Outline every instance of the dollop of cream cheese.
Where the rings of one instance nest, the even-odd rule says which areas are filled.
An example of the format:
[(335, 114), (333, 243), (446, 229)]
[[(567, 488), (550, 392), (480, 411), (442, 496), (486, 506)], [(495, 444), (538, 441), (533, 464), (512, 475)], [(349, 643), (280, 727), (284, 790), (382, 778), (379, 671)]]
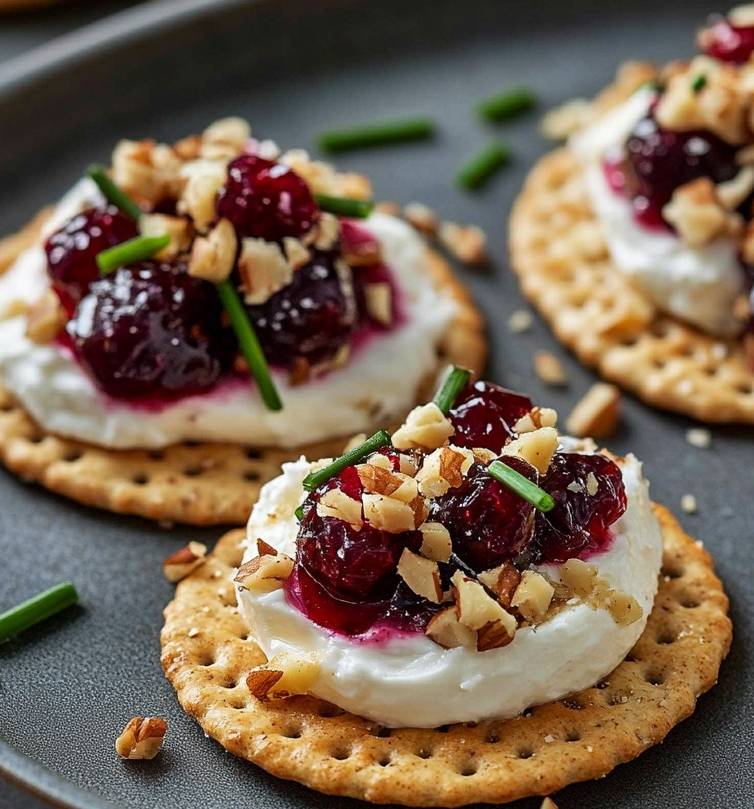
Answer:
[[(365, 643), (321, 628), (288, 603), (282, 588), (262, 595), (237, 588), (238, 605), (254, 637), (268, 657), (285, 651), (318, 659), (321, 672), (311, 692), (348, 711), (388, 726), (435, 727), (446, 724), (516, 716), (530, 706), (554, 700), (595, 684), (619, 665), (643, 631), (656, 594), (661, 555), (661, 533), (651, 506), (641, 463), (631, 454), (620, 463), (628, 501), (626, 512), (612, 527), (614, 538), (608, 549), (588, 559), (612, 587), (634, 596), (642, 608), (642, 618), (629, 626), (619, 626), (605, 609), (594, 609), (583, 602), (570, 604), (541, 625), (519, 629), (513, 641), (503, 648), (482, 652), (464, 648), (444, 649), (422, 634), (398, 635), (381, 643)], [(283, 474), (265, 485), (249, 519), (244, 562), (255, 556), (258, 537), (294, 558), (298, 524), (293, 511), (306, 498), (302, 483), (311, 465), (303, 458), (283, 466)], [(547, 565), (540, 568), (551, 580), (559, 580), (559, 565)], [(581, 445), (564, 438), (564, 447), (575, 448)]]
[(711, 334), (722, 337), (733, 337), (740, 329), (740, 323), (732, 316), (735, 298), (744, 290), (745, 279), (733, 238), (721, 238), (699, 248), (692, 247), (672, 233), (646, 228), (636, 221), (630, 202), (612, 189), (607, 182), (602, 166), (606, 153), (619, 154), (634, 127), (647, 113), (655, 95), (655, 90), (645, 88), (639, 90), (623, 103), (602, 116), (588, 127), (572, 136), (568, 145), (583, 165), (587, 189), (593, 209), (602, 227), (611, 257), (617, 269), (632, 278), (657, 307)]
[[(379, 240), (384, 260), (398, 285), (405, 321), (386, 333), (375, 333), (356, 349), (346, 365), (306, 384), (291, 387), (283, 371), (274, 375), (285, 408), (277, 414), (266, 409), (255, 388), (242, 382), (219, 387), (215, 392), (185, 398), (158, 408), (134, 406), (106, 397), (67, 351), (54, 344), (38, 345), (26, 338), (24, 316), (9, 317), (18, 302), (34, 302), (48, 286), (45, 255), (41, 244), (30, 247), (0, 279), (0, 329), (0, 379), (42, 427), (53, 433), (112, 448), (158, 448), (182, 441), (219, 441), (254, 445), (289, 447), (357, 433), (399, 417), (414, 405), (418, 386), (437, 364), (436, 344), (455, 312), (455, 302), (435, 288), (428, 275), (426, 245), (404, 221), (375, 212), (363, 224)], [(101, 201), (96, 187), (89, 179), (80, 181), (60, 202), (46, 230), (46, 236), (87, 206)]]

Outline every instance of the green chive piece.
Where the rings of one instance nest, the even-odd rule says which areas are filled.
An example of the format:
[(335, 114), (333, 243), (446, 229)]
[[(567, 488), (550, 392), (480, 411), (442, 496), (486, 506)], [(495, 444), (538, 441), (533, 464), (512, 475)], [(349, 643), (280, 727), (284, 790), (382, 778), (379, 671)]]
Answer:
[(367, 218), (374, 209), (374, 200), (360, 200), (314, 193), (314, 197), (316, 202), (321, 209), (330, 213), (340, 216), (355, 218)]
[(8, 610), (0, 615), (0, 642), (7, 640), (34, 625), (77, 603), (79, 599), (76, 589), (71, 582), (62, 582)]
[(230, 281), (226, 280), (217, 284), (218, 293), (229, 316), (231, 324), (236, 334), (240, 348), (259, 389), (262, 399), (269, 410), (279, 411), (284, 408), (271, 375), (268, 364), (255, 331), (239, 297), (238, 293)]
[(87, 175), (95, 182), (106, 199), (134, 220), (138, 220), (143, 212), (139, 206), (131, 199), (111, 180), (103, 166), (94, 164), (87, 169)]
[(390, 436), (385, 430), (380, 430), (367, 439), (364, 443), (341, 456), (326, 467), (310, 474), (303, 480), (303, 487), (310, 492), (318, 487), (345, 468), (354, 464), (382, 447), (390, 444)]
[(471, 158), (462, 166), (457, 175), (457, 181), (460, 186), (468, 190), (475, 190), (484, 184), (502, 167), (508, 162), (510, 154), (508, 146), (503, 141), (495, 140)]
[(151, 257), (170, 243), (170, 234), (165, 234), (157, 236), (138, 236), (104, 250), (97, 254), (96, 261), (102, 275), (108, 274), (120, 267), (129, 265)]
[(496, 459), (486, 468), (490, 475), (498, 481), (513, 491), (540, 511), (547, 512), (555, 508), (555, 501), (548, 493), (506, 464)]
[(704, 74), (700, 74), (694, 78), (691, 86), (692, 92), (695, 94), (699, 93), (705, 86), (707, 82), (707, 76)]
[(467, 385), (472, 373), (469, 370), (456, 366), (450, 366), (446, 374), (440, 387), (434, 396), (433, 401), (442, 412), (447, 416), (461, 390)]
[(303, 519), (304, 515), (303, 505), (301, 505), (296, 508), (294, 513), (299, 522)]
[(357, 125), (347, 128), (325, 131), (320, 135), (318, 141), (321, 149), (328, 152), (340, 152), (354, 149), (398, 143), (431, 138), (435, 130), (434, 122), (426, 118), (406, 119), (374, 122)]
[(527, 88), (519, 87), (497, 94), (481, 102), (478, 106), (478, 111), (482, 118), (492, 122), (497, 122), (509, 120), (517, 116), (535, 106), (537, 99), (533, 91)]

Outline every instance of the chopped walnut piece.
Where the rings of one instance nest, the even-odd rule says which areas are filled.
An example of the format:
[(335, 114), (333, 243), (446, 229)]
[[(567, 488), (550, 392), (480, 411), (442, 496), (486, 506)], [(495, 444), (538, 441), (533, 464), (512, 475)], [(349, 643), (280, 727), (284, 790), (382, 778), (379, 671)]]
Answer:
[(193, 161), (199, 157), (202, 140), (201, 136), (194, 134), (185, 137), (175, 142), (172, 147), (175, 152), (182, 161)]
[(533, 319), (532, 315), (528, 310), (518, 309), (511, 314), (508, 320), (508, 327), (511, 332), (516, 333), (522, 333), (530, 329), (533, 323)]
[(186, 218), (161, 214), (143, 214), (139, 220), (139, 228), (141, 235), (150, 236), (158, 236), (166, 234), (170, 235), (170, 241), (167, 246), (154, 255), (159, 259), (169, 259), (188, 249), (193, 236), (191, 224)]
[(740, 229), (741, 221), (739, 215), (728, 213), (718, 200), (714, 184), (708, 177), (702, 177), (676, 188), (669, 202), (662, 209), (663, 217), (675, 228), (682, 239), (692, 247), (700, 247), (723, 235), (733, 235)]
[(408, 415), (404, 423), (392, 436), (392, 443), (395, 448), (400, 450), (413, 449), (421, 449), (429, 452), (443, 445), (454, 432), (454, 428), (450, 421), (434, 403), (431, 402), (414, 408)]
[(381, 466), (376, 466), (368, 462), (356, 466), (357, 473), (363, 487), (366, 492), (390, 496), (402, 485), (402, 479), (391, 471)]
[(418, 471), (418, 468), (416, 459), (410, 455), (402, 452), (399, 456), (399, 460), (400, 472), (411, 477), (415, 477)]
[(237, 239), (234, 227), (228, 219), (220, 219), (216, 226), (212, 229), (206, 237), (197, 237), (194, 241), (188, 267), (188, 275), (215, 283), (219, 283), (228, 279), (233, 269), (237, 250)]
[(320, 671), (320, 664), (316, 660), (296, 656), (291, 653), (281, 653), (274, 656), (266, 663), (251, 670), (246, 679), (247, 686), (252, 695), (261, 701), (286, 698), (295, 695), (306, 694), (318, 679)]
[[(393, 466), (391, 460), (386, 455), (376, 452), (368, 457), (367, 462), (372, 465), (393, 472)], [(356, 446), (362, 445), (367, 438), (365, 434), (362, 441), (358, 444)]]
[(316, 509), (317, 515), (321, 517), (332, 517), (349, 523), (355, 531), (360, 531), (363, 523), (361, 503), (355, 500), (339, 489), (330, 489), (323, 494), (317, 504)]
[(470, 629), (479, 630), (491, 623), (500, 622), (506, 630), (508, 635), (512, 638), (516, 630), (516, 619), (488, 594), (480, 583), (467, 577), (460, 571), (456, 571), (451, 578), (452, 587), (459, 621)]
[(177, 209), (179, 213), (188, 215), (192, 218), (194, 226), (199, 232), (206, 232), (216, 219), (216, 201), (218, 192), (225, 183), (227, 175), (227, 170), (224, 162), (201, 159), (184, 164), (181, 170), (181, 176), (185, 185), (177, 205)]
[(534, 357), (534, 370), (540, 380), (549, 385), (556, 386), (563, 386), (567, 384), (567, 379), (565, 371), (559, 359), (551, 353), (546, 351), (538, 351)]
[(372, 195), (371, 184), (367, 178), (360, 174), (337, 172), (331, 164), (324, 162), (311, 160), (307, 152), (302, 149), (291, 149), (280, 156), (280, 162), (290, 167), (308, 184), (311, 190), (315, 193), (359, 199), (370, 199)]
[(136, 201), (153, 206), (166, 198), (177, 196), (182, 187), (181, 172), (181, 159), (171, 147), (150, 140), (134, 141), (122, 140), (115, 147), (112, 157), (112, 177), (115, 184)]
[(425, 522), (418, 528), (422, 535), (422, 543), (420, 549), (421, 554), (427, 558), (439, 562), (448, 562), (452, 553), (452, 542), (450, 534), (447, 528), (439, 522)]
[(608, 596), (607, 603), (607, 608), (613, 618), (618, 625), (623, 626), (629, 625), (639, 620), (642, 616), (643, 612), (637, 600), (629, 594), (619, 591), (611, 591)]
[(375, 207), (375, 211), (394, 217), (399, 217), (401, 214), (401, 208), (400, 204), (394, 201), (386, 200), (376, 202)]
[(246, 120), (236, 116), (231, 116), (217, 120), (207, 127), (202, 134), (203, 145), (210, 144), (229, 147), (230, 151), (229, 158), (242, 152), (251, 136), (251, 128)]
[(518, 586), (521, 579), (521, 575), (514, 565), (510, 562), (504, 562), (499, 566), (483, 572), (478, 575), (478, 579), (486, 588), (492, 592), (503, 607), (507, 609), (511, 606), (511, 600), (515, 591)]
[(524, 619), (531, 623), (542, 622), (548, 610), (554, 594), (554, 588), (546, 578), (536, 571), (527, 570), (523, 572), (520, 583), (513, 594), (511, 601), (511, 606), (518, 609), (518, 611)]
[(733, 179), (716, 184), (716, 196), (723, 207), (730, 211), (735, 211), (750, 195), (754, 188), (754, 167), (750, 166), (743, 166)]
[(564, 563), (560, 569), (560, 578), (562, 583), (573, 591), (577, 595), (583, 598), (588, 597), (593, 591), (597, 582), (597, 571), (595, 567), (583, 561), (576, 558), (571, 558)]
[[(303, 357), (295, 357), (289, 367), (288, 378), (289, 385), (293, 387), (302, 385), (309, 381), (311, 377), (312, 368), (308, 360)], [(248, 372), (248, 365), (246, 369)]]
[(277, 555), (278, 552), (275, 547), (268, 543), (262, 538), (257, 538), (256, 542), (257, 546), (257, 551), (259, 556), (270, 555)]
[(612, 435), (617, 429), (620, 417), (621, 397), (620, 391), (616, 386), (605, 383), (598, 383), (593, 385), (574, 407), (566, 422), (566, 426), (569, 434), (579, 437), (589, 437), (602, 438)]
[(476, 633), (459, 622), (455, 607), (449, 607), (436, 613), (428, 623), (425, 634), (439, 645), (445, 648), (454, 648), (461, 647), (472, 648), (476, 647), (477, 637)]
[(520, 417), (513, 427), (514, 433), (525, 433), (534, 431), (543, 427), (555, 427), (557, 423), (558, 415), (554, 409), (550, 408), (543, 408), (535, 406), (532, 410)]
[(330, 213), (326, 212), (321, 212), (317, 222), (311, 231), (314, 238), (314, 245), (317, 249), (326, 251), (332, 249), (338, 240), (340, 230), (340, 226), (337, 217)]
[(424, 457), (423, 463), (416, 476), (420, 494), (429, 497), (438, 497), (446, 493), (451, 487), (455, 488), (461, 485), (463, 478), (474, 462), (474, 456), (472, 452), (464, 448), (454, 447), (441, 447)]
[(558, 431), (552, 427), (542, 427), (531, 432), (524, 432), (505, 446), (502, 451), (503, 456), (511, 456), (521, 458), (539, 471), (543, 476), (547, 471), (558, 446)]
[(477, 651), (481, 652), (504, 647), (512, 641), (515, 633), (511, 634), (508, 627), (504, 621), (500, 620), (496, 620), (488, 623), (482, 627), (477, 632)]
[(48, 288), (39, 299), (30, 305), (27, 311), (26, 332), (28, 339), (37, 344), (45, 344), (51, 342), (62, 330), (66, 321), (65, 313), (55, 292)]
[(391, 495), (391, 497), (406, 503), (413, 504), (416, 499), (419, 495), (418, 484), (416, 480), (412, 477), (399, 472), (394, 474), (400, 479), (400, 485)]
[(439, 230), (439, 239), (442, 245), (454, 255), (459, 261), (469, 265), (480, 265), (486, 261), (486, 237), (481, 228), (471, 225), (465, 226), (450, 222), (443, 222)]
[(726, 15), (729, 22), (736, 27), (754, 27), (754, 3), (747, 3), (731, 8)]
[(439, 225), (439, 220), (436, 213), (428, 206), (419, 202), (410, 202), (403, 207), (403, 217), (416, 229), (425, 234), (432, 235), (436, 233)]
[(363, 285), (366, 309), (370, 317), (382, 326), (389, 327), (393, 321), (393, 298), (391, 285), (387, 282), (376, 282), (374, 283), (367, 283)]
[(591, 498), (597, 494), (599, 488), (599, 484), (597, 478), (591, 470), (587, 476), (586, 483), (586, 487), (587, 493)]
[(434, 603), (441, 603), (443, 594), (438, 565), (436, 561), (417, 555), (407, 548), (403, 549), (397, 568), (397, 572), (412, 592)]
[(280, 588), (293, 572), (294, 560), (285, 554), (277, 553), (256, 556), (240, 566), (233, 580), (243, 589), (254, 592), (271, 592)]
[(540, 809), (558, 809), (557, 804), (549, 797), (545, 797), (542, 802)]
[(552, 140), (564, 140), (587, 124), (592, 119), (592, 105), (588, 100), (581, 98), (574, 98), (547, 112), (541, 121), (540, 130), (545, 137)]
[(247, 304), (260, 304), (265, 302), (276, 292), (290, 283), (293, 277), (293, 271), (278, 244), (259, 238), (244, 238), (237, 264), (244, 294), (244, 299)]
[(362, 499), (364, 516), (373, 527), (392, 533), (400, 533), (413, 530), (417, 527), (416, 516), (412, 505), (391, 497), (375, 494), (363, 494)]
[(166, 579), (171, 582), (176, 583), (190, 574), (206, 561), (207, 547), (202, 542), (192, 541), (166, 558), (163, 563), (163, 572)]
[(283, 249), (286, 259), (292, 270), (298, 270), (309, 262), (311, 255), (309, 250), (299, 239), (291, 237), (285, 237), (283, 240)]
[(150, 717), (134, 716), (127, 724), (116, 740), (115, 745), (116, 752), (121, 758), (135, 760), (151, 759), (155, 758), (162, 748), (167, 729), (167, 724), (165, 720), (159, 717)]

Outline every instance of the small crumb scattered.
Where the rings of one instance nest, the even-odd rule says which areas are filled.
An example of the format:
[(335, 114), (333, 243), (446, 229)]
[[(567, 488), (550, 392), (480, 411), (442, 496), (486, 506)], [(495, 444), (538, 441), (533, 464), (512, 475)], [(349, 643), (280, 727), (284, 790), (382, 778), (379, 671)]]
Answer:
[(532, 315), (528, 310), (522, 309), (513, 311), (508, 320), (508, 327), (511, 332), (516, 333), (522, 333), (527, 331), (532, 327), (533, 321)]
[(557, 805), (550, 797), (545, 797), (541, 805), (540, 809), (558, 809)]
[(428, 206), (420, 202), (410, 202), (403, 208), (403, 216), (413, 227), (423, 233), (430, 235), (434, 235), (437, 231), (439, 224), (439, 220), (437, 214)]
[(440, 243), (460, 261), (468, 265), (476, 266), (482, 264), (486, 261), (486, 237), (482, 229), (474, 225), (462, 225), (452, 222), (444, 222), (440, 226), (438, 236)]
[(697, 513), (698, 509), (697, 501), (694, 495), (690, 494), (685, 494), (681, 499), (680, 504), (683, 511), (688, 514), (693, 514)]
[(551, 353), (546, 351), (539, 351), (535, 354), (534, 361), (534, 369), (536, 374), (544, 383), (554, 386), (563, 386), (567, 384), (567, 379), (565, 371), (559, 359)]
[(161, 751), (167, 728), (167, 722), (160, 717), (149, 717), (135, 716), (130, 720), (116, 740), (115, 745), (116, 752), (121, 758), (135, 760), (152, 759)]
[(704, 449), (711, 447), (711, 433), (709, 430), (702, 428), (690, 428), (686, 434), (686, 441), (691, 445), (697, 448)]
[(593, 748), (591, 745), (587, 745), (586, 748), (587, 752), (591, 753), (593, 752)]
[(400, 216), (401, 212), (401, 208), (400, 204), (394, 201), (384, 200), (385, 201), (380, 201), (375, 204), (375, 209), (377, 212), (396, 217)]
[(598, 383), (593, 385), (576, 405), (566, 421), (567, 430), (572, 435), (579, 437), (588, 437), (603, 438), (612, 435), (617, 429), (620, 419), (621, 395), (619, 390), (616, 386), (605, 383)]

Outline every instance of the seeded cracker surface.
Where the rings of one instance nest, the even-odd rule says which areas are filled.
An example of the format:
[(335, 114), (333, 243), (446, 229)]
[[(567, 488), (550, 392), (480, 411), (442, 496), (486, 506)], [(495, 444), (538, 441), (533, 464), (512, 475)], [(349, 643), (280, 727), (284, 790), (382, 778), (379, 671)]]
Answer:
[[(720, 340), (696, 330), (671, 317), (652, 313), (625, 276), (611, 264), (601, 227), (592, 211), (579, 164), (567, 149), (561, 148), (545, 156), (532, 170), (515, 205), (510, 222), (510, 245), (513, 268), (519, 278), (523, 293), (538, 308), (559, 339), (585, 363), (596, 367), (602, 376), (635, 393), (647, 403), (710, 422), (754, 423), (754, 374), (748, 364), (740, 340)], [(620, 71), (618, 78), (595, 102), (601, 111), (621, 102), (653, 73), (648, 66), (634, 65)]]
[(229, 751), (282, 778), (293, 779), (325, 793), (354, 797), (378, 803), (449, 807), (478, 802), (503, 803), (527, 796), (550, 794), (573, 782), (599, 777), (662, 740), (673, 727), (693, 712), (698, 697), (714, 685), (731, 640), (731, 624), (727, 616), (728, 600), (713, 570), (711, 557), (686, 533), (664, 507), (654, 506), (663, 531), (664, 550), (659, 592), (645, 631), (623, 664), (601, 683), (567, 699), (534, 708), (516, 719), (434, 729), (385, 729), (314, 698), (302, 696), (263, 704), (250, 695), (245, 681), (248, 671), (265, 660), (236, 608), (231, 577), (242, 556), (242, 530), (226, 533), (205, 565), (179, 584), (174, 601), (166, 608), (162, 639), (162, 666), (184, 710), (197, 719), (205, 732)]
[[(83, 504), (154, 519), (201, 525), (244, 523), (263, 483), (279, 473), (280, 464), (303, 453), (312, 458), (340, 454), (344, 438), (292, 450), (258, 449), (217, 443), (178, 444), (159, 451), (109, 450), (44, 432), (0, 384), (0, 458), (6, 467), (25, 480), (39, 484)], [(448, 263), (435, 251), (428, 251), (428, 272), (437, 287), (457, 302), (457, 314), (438, 345), (438, 372), (449, 362), (471, 368), (477, 375), (483, 369), (487, 351), (483, 320), (464, 285), (457, 279)], [(18, 234), (0, 241), (0, 272), (8, 268), (15, 258), (35, 240), (43, 223), (43, 212)], [(421, 402), (435, 385), (434, 373), (416, 397)]]

